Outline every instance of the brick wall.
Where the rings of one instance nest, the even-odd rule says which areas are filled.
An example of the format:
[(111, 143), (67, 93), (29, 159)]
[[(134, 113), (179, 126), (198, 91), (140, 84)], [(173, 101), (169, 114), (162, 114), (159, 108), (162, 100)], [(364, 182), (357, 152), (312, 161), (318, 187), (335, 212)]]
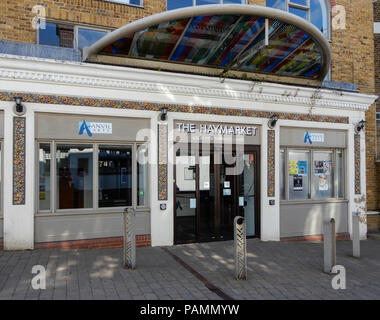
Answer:
[[(344, 6), (346, 13), (346, 28), (342, 30), (332, 30), (332, 72), (331, 77), (333, 81), (351, 82), (356, 83), (361, 93), (375, 94), (374, 55), (373, 14), (373, 7), (372, 0), (335, 0), (336, 4)], [(366, 114), (366, 142), (367, 148), (366, 152), (367, 180), (367, 205), (369, 210), (375, 210), (377, 206), (378, 191), (377, 186), (376, 167), (375, 163), (376, 149), (375, 103)]]
[(46, 8), (46, 15), (47, 19), (52, 19), (99, 26), (117, 28), (135, 20), (166, 10), (166, 1), (154, 0), (144, 0), (144, 8), (137, 7), (98, 0), (46, 0), (42, 1), (36, 0), (1, 0), (0, 13), (0, 39), (4, 40), (25, 42), (32, 43), (36, 43), (36, 31), (32, 28), (31, 21), (35, 15), (32, 11), (33, 6), (43, 4)]
[[(374, 35), (375, 67), (375, 91), (376, 95), (380, 96), (380, 34), (376, 34)], [(374, 209), (380, 211), (380, 162), (377, 162), (376, 165), (377, 170), (376, 179), (377, 183), (376, 184), (376, 192), (377, 204)], [(376, 136), (377, 142), (376, 141), (377, 146), (377, 159), (380, 160), (380, 121), (377, 121), (377, 134)], [(374, 3), (374, 22), (380, 22), (380, 3)], [(380, 112), (380, 103), (378, 102), (376, 107), (378, 112)]]
[[(34, 248), (37, 249), (66, 249), (70, 250), (83, 249), (88, 249), (111, 248), (122, 248), (124, 243), (123, 237), (113, 237), (109, 238), (87, 239), (83, 240), (61, 241), (57, 242), (35, 243)], [(136, 235), (136, 247), (138, 248), (151, 246), (151, 235)], [(0, 242), (0, 249), (2, 249), (2, 242)]]

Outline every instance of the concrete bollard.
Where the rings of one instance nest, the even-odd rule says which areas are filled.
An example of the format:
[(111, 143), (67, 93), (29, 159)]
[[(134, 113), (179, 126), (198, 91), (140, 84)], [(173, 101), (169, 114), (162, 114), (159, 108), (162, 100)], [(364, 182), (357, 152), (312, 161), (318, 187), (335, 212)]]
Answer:
[(126, 208), (123, 213), (124, 225), (124, 268), (130, 269), (134, 269), (136, 265), (136, 247), (135, 224), (135, 212), (133, 208)]
[(324, 221), (324, 272), (327, 273), (331, 273), (332, 269), (336, 264), (336, 238), (335, 223), (335, 219), (331, 218), (332, 219), (329, 218)]
[(352, 221), (352, 237), (353, 253), (353, 257), (360, 258), (360, 226), (359, 213), (357, 212), (353, 212)]
[(234, 235), (235, 257), (235, 278), (238, 280), (247, 280), (247, 255), (246, 224), (245, 220), (242, 216), (237, 216), (234, 220)]

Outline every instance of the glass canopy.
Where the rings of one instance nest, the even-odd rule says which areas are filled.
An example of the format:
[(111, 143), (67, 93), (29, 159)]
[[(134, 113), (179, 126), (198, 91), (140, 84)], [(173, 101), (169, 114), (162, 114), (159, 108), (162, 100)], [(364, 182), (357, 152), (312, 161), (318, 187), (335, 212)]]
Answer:
[[(300, 23), (299, 18), (284, 12), (278, 15), (275, 9), (268, 9), (274, 11), (279, 17), (286, 15), (286, 22), (267, 14), (247, 14), (226, 13), (220, 14), (203, 14), (184, 17), (183, 12), (180, 18), (164, 20), (165, 14), (161, 14), (160, 21), (136, 31), (130, 32), (125, 27), (125, 34), (114, 40), (96, 44), (89, 51), (95, 52), (99, 55), (111, 55), (181, 64), (241, 71), (286, 76), (301, 77), (309, 79), (323, 79), (328, 69), (322, 65), (329, 63), (330, 52), (326, 53), (330, 46), (325, 44), (323, 34), (309, 23), (304, 21)], [(186, 8), (172, 11), (190, 11)], [(293, 19), (295, 23), (288, 23)], [(304, 29), (311, 30), (313, 34)], [(267, 7), (264, 12), (269, 12)]]

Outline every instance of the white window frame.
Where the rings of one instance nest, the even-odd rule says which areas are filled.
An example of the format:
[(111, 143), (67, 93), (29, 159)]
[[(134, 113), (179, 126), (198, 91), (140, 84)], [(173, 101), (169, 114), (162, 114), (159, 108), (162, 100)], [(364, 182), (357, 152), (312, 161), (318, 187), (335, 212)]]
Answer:
[(140, 0), (140, 5), (132, 4), (131, 5), (130, 0), (100, 0), (102, 1), (114, 3), (125, 5), (136, 7), (143, 8), (144, 6), (144, 0)]
[(74, 48), (79, 48), (79, 29), (86, 29), (96, 31), (100, 31), (108, 33), (109, 33), (113, 30), (101, 28), (91, 26), (81, 25), (74, 25), (74, 44)]
[[(113, 141), (65, 140), (58, 140), (37, 139), (35, 145), (36, 151), (36, 168), (35, 191), (36, 199), (35, 210), (36, 214), (63, 214), (108, 213), (121, 212), (126, 208), (134, 208), (138, 210), (148, 210), (150, 206), (150, 194), (149, 185), (146, 186), (146, 204), (143, 206), (137, 206), (137, 158), (136, 156), (137, 146), (142, 144), (146, 145), (148, 154), (150, 153), (149, 145), (145, 143)], [(58, 144), (92, 145), (93, 151), (93, 206), (89, 208), (82, 208), (60, 209), (57, 208), (58, 203), (57, 199), (57, 168), (56, 149)], [(98, 199), (99, 183), (98, 159), (99, 154), (98, 150), (100, 145), (129, 146), (131, 147), (132, 155), (132, 202), (131, 206), (113, 207), (99, 207)], [(50, 199), (50, 210), (40, 210), (39, 205), (39, 174), (39, 151), (40, 144), (50, 144), (51, 161), (50, 170), (50, 190), (51, 194)], [(150, 166), (147, 164), (147, 176), (149, 181), (150, 171)]]
[[(306, 203), (311, 202), (347, 201), (346, 188), (346, 172), (347, 164), (346, 149), (342, 148), (332, 148), (316, 147), (312, 148), (308, 147), (291, 147), (281, 146), (280, 149), (284, 151), (285, 169), (284, 175), (285, 193), (285, 199), (280, 199), (280, 202), (285, 203), (292, 203), (301, 202)], [(309, 169), (309, 199), (289, 199), (289, 150), (309, 151)], [(334, 196), (329, 198), (315, 198), (313, 166), (314, 156), (314, 152), (332, 152), (332, 165), (334, 177), (333, 180)], [(339, 198), (338, 187), (338, 174), (337, 169), (338, 151), (342, 151), (343, 161), (342, 165), (343, 169), (342, 182), (341, 180), (343, 198)], [(279, 181), (280, 184), (280, 178)]]
[[(51, 20), (47, 20), (46, 23), (56, 24), (65, 25), (72, 27), (73, 27), (73, 48), (78, 49), (78, 41), (79, 37), (78, 34), (78, 30), (79, 28), (92, 30), (97, 31), (102, 31), (108, 33), (109, 33), (115, 29), (111, 28), (104, 28), (91, 25), (83, 24), (77, 24), (71, 23), (68, 21)], [(40, 44), (40, 29), (38, 29), (37, 33), (36, 31), (37, 44)]]

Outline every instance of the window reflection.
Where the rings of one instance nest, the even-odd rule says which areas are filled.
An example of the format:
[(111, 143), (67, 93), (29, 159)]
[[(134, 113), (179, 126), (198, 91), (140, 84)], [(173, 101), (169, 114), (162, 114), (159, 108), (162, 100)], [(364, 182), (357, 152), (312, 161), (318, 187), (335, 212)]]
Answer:
[(96, 30), (83, 28), (78, 28), (78, 49), (82, 49), (87, 46), (90, 46), (97, 41), (106, 35), (108, 33), (105, 31)]
[(132, 146), (99, 146), (98, 171), (99, 169), (99, 207), (107, 207), (132, 206)]
[(50, 202), (51, 196), (50, 189), (51, 191), (50, 184), (50, 175), (51, 159), (51, 155), (50, 144), (44, 143), (40, 144), (39, 153), (39, 210), (50, 210)]
[(56, 152), (57, 172), (57, 209), (91, 208), (93, 205), (93, 150), (92, 145), (84, 145), (58, 144)]

